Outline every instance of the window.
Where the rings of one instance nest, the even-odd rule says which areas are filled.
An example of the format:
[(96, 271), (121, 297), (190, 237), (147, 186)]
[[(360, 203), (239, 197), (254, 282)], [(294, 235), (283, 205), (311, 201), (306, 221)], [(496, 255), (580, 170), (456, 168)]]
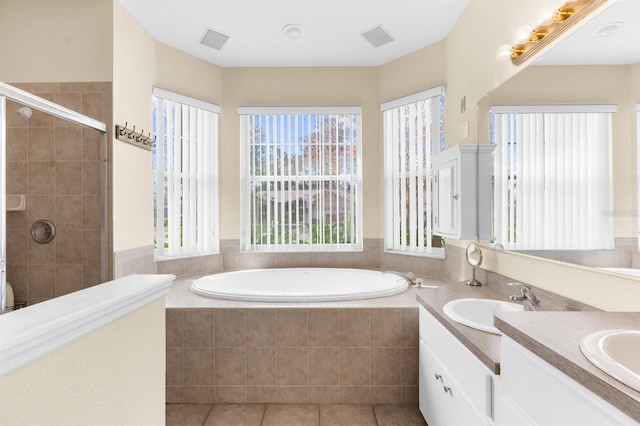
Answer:
[(384, 133), (385, 173), (385, 251), (392, 252), (442, 257), (445, 249), (438, 247), (440, 239), (432, 236), (431, 199), (431, 157), (444, 149), (444, 92), (442, 86), (382, 104)]
[(540, 106), (504, 106), (491, 108), (495, 126), (493, 143), (497, 144), (496, 154), (494, 201), (494, 230), (497, 242), (511, 250), (589, 250), (613, 248), (612, 193), (612, 144), (611, 121), (615, 106), (603, 105), (566, 105)]
[(153, 130), (156, 140), (152, 155), (154, 202), (155, 258), (164, 259), (218, 253), (217, 167), (218, 106), (160, 89), (154, 87), (152, 102)]
[(242, 155), (242, 187), (241, 204), (242, 224), (241, 249), (247, 251), (357, 251), (362, 249), (361, 140), (361, 110), (357, 107), (296, 107), (240, 107)]

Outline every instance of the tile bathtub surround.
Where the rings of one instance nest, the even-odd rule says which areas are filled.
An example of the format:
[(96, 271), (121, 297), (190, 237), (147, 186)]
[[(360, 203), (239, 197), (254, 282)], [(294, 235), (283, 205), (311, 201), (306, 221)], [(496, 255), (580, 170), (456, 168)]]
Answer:
[(348, 309), (303, 308), (297, 309), (275, 308), (218, 309), (214, 308), (167, 309), (167, 403), (261, 403), (370, 404), (418, 404), (418, 312), (416, 308), (360, 308)]
[[(16, 299), (31, 304), (75, 291), (101, 282), (100, 271), (100, 133), (35, 110), (29, 120), (20, 119), (15, 112), (22, 105), (7, 100), (7, 193), (27, 195), (26, 210), (21, 212), (7, 212), (7, 280), (12, 283)], [(16, 87), (106, 123), (109, 130), (112, 116), (112, 84), (108, 82), (90, 83), (38, 83), (14, 84)], [(48, 244), (37, 244), (30, 236), (31, 224), (40, 219), (49, 219), (57, 226), (56, 238)]]

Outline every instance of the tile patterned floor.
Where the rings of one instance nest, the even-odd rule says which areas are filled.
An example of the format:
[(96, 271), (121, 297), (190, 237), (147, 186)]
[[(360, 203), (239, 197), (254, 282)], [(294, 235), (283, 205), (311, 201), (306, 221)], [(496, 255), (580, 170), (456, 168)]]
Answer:
[(417, 407), (409, 405), (325, 405), (303, 404), (166, 404), (166, 426), (173, 426), (343, 426), (427, 426)]

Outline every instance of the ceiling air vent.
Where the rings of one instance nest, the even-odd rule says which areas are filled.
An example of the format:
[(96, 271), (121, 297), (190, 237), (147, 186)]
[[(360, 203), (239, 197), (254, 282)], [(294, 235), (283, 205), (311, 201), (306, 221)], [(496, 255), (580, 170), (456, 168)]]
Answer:
[(220, 50), (230, 37), (215, 31), (209, 29), (204, 35), (201, 40), (200, 43), (204, 45), (212, 48), (218, 50)]
[(379, 26), (361, 34), (370, 44), (377, 48), (395, 40), (381, 27)]

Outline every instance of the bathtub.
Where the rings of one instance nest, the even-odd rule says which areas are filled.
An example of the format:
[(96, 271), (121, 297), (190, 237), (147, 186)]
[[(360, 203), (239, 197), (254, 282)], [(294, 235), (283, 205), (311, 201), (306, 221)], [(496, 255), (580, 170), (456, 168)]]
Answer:
[(635, 277), (640, 277), (640, 269), (628, 268), (603, 267), (601, 268), (597, 268), (603, 271), (616, 273), (630, 276)]
[(193, 281), (191, 289), (195, 294), (213, 298), (244, 301), (271, 302), (316, 302), (354, 300), (389, 296), (404, 292), (408, 287), (408, 281), (395, 273), (356, 269), (316, 268), (285, 268), (283, 269), (262, 269), (227, 272), (206, 276)]

